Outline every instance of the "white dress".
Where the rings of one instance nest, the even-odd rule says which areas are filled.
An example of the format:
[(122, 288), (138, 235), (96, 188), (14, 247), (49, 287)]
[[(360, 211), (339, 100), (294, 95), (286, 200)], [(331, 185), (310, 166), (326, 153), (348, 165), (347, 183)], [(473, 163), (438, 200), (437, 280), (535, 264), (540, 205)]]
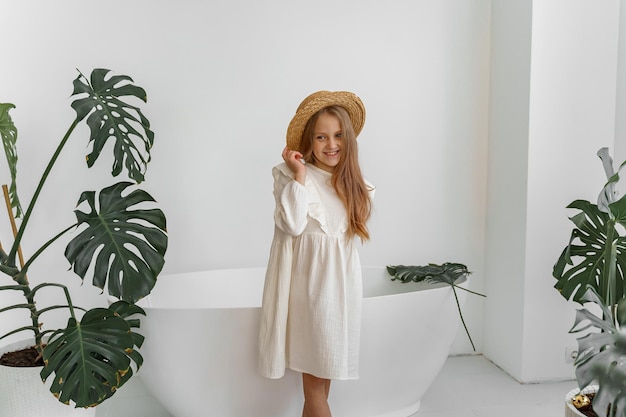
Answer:
[(261, 374), (269, 378), (281, 378), (286, 368), (328, 379), (358, 379), (358, 364), (362, 295), (362, 282), (360, 262), (356, 247), (356, 239), (347, 238), (347, 213), (330, 182), (331, 174), (308, 163), (305, 186), (293, 180), (291, 170), (284, 163), (273, 168), (276, 207), (274, 215), (275, 228), (265, 280), (259, 340), (259, 366)]

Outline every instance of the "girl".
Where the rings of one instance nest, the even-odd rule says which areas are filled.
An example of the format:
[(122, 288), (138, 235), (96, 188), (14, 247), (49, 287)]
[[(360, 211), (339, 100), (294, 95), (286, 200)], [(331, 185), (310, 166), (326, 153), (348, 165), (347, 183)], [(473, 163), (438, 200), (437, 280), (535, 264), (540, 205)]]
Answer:
[(282, 378), (286, 367), (303, 374), (304, 406), (303, 417), (331, 417), (327, 400), (332, 379), (358, 379), (358, 362), (362, 293), (361, 269), (355, 241), (358, 236), (362, 241), (370, 239), (366, 223), (370, 216), (373, 188), (363, 178), (359, 167), (356, 138), (364, 125), (365, 111), (362, 101), (354, 93), (319, 91), (305, 98), (298, 108), (287, 130), (287, 145), (281, 154), (285, 162), (273, 168), (275, 205), (275, 228), (265, 280), (260, 333), (260, 372), (268, 378)]

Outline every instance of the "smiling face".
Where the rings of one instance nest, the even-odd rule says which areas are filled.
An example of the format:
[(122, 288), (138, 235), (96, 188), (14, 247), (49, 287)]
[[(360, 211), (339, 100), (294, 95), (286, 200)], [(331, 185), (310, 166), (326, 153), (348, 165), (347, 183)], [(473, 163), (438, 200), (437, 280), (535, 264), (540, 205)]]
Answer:
[(328, 172), (332, 173), (340, 161), (343, 144), (342, 129), (339, 119), (335, 116), (327, 112), (323, 112), (318, 117), (314, 127), (312, 143), (312, 151), (314, 158), (313, 164), (318, 167)]

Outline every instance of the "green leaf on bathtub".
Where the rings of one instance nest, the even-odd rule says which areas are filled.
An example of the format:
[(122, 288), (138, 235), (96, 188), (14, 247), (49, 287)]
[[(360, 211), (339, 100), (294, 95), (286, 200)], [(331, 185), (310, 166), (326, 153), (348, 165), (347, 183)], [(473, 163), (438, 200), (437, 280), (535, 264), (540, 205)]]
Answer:
[(394, 266), (387, 266), (388, 273), (392, 276), (392, 280), (399, 280), (402, 282), (408, 282), (412, 281), (417, 282), (422, 281), (434, 283), (444, 282), (450, 285), (455, 285), (456, 281), (465, 277), (470, 273), (465, 265), (457, 263), (445, 263), (441, 265), (431, 264), (420, 266), (406, 266), (402, 265)]
[(423, 281), (429, 283), (444, 283), (450, 285), (452, 288), (460, 318), (466, 333), (474, 351), (476, 351), (476, 349), (464, 319), (462, 313), (456, 290), (458, 288), (473, 294), (485, 297), (484, 294), (478, 293), (459, 286), (456, 283), (461, 279), (465, 278), (471, 273), (464, 264), (456, 263), (445, 263), (441, 265), (431, 264), (420, 266), (407, 266), (403, 265), (391, 266), (387, 266), (387, 271), (392, 280), (397, 280), (403, 283)]

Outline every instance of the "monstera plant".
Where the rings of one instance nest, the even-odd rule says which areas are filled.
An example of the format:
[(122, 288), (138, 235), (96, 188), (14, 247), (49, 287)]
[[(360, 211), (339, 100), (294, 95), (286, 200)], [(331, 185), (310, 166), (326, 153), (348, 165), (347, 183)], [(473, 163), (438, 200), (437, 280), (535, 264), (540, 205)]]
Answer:
[[(136, 105), (146, 101), (146, 92), (128, 76), (113, 75), (107, 69), (94, 69), (89, 78), (79, 72), (73, 83), (74, 100), (71, 105), (77, 114), (45, 168), (26, 210), (22, 210), (16, 187), (17, 131), (9, 112), (15, 105), (0, 102), (0, 132), (11, 175), (11, 186), (6, 188), (12, 214), (17, 218), (17, 226), (11, 245), (4, 241), (0, 253), (0, 271), (5, 274), (4, 284), (0, 274), (0, 290), (21, 294), (24, 301), (0, 307), (0, 313), (15, 310), (27, 310), (30, 322), (20, 324), (0, 338), (23, 332), (31, 332), (37, 350), (43, 360), (42, 380), (53, 378), (49, 389), (63, 403), (73, 402), (77, 408), (95, 406), (113, 395), (133, 374), (143, 360), (137, 349), (144, 339), (136, 330), (143, 310), (134, 303), (150, 293), (163, 266), (168, 240), (164, 213), (155, 206), (155, 201), (149, 194), (134, 186), (143, 181), (154, 139), (148, 120)], [(87, 164), (91, 169), (107, 144), (113, 149), (112, 177), (125, 172), (129, 180), (116, 183), (99, 191), (84, 191), (78, 199), (75, 211), (76, 222), (58, 231), (22, 264), (17, 258), (21, 242), (28, 230), (29, 222), (46, 181), (61, 152), (69, 142), (75, 129), (84, 119), (89, 128)], [(89, 277), (94, 285), (118, 300), (107, 308), (99, 307), (86, 310), (74, 304), (67, 285), (57, 282), (46, 282), (32, 286), (27, 276), (29, 269), (43, 251), (68, 232), (75, 233), (64, 253), (72, 269), (83, 281)], [(66, 328), (45, 329), (41, 317), (51, 310), (62, 310), (68, 313)], [(37, 299), (41, 289), (52, 287), (64, 295), (65, 303), (45, 306)]]
[(554, 266), (553, 275), (557, 280), (555, 287), (565, 298), (582, 304), (589, 303), (596, 304), (602, 313), (600, 318), (586, 308), (578, 310), (574, 326), (569, 332), (576, 333), (594, 329), (578, 339), (579, 354), (575, 362), (577, 380), (581, 389), (595, 381), (598, 385), (598, 391), (593, 403), (594, 410), (600, 417), (611, 416), (626, 416), (626, 327), (626, 280), (626, 196), (619, 198), (616, 186), (619, 180), (619, 172), (626, 164), (622, 163), (616, 173), (607, 148), (602, 148), (598, 152), (608, 179), (598, 198), (597, 204), (582, 200), (573, 201), (568, 207), (580, 210), (571, 219), (574, 225), (570, 240)]

